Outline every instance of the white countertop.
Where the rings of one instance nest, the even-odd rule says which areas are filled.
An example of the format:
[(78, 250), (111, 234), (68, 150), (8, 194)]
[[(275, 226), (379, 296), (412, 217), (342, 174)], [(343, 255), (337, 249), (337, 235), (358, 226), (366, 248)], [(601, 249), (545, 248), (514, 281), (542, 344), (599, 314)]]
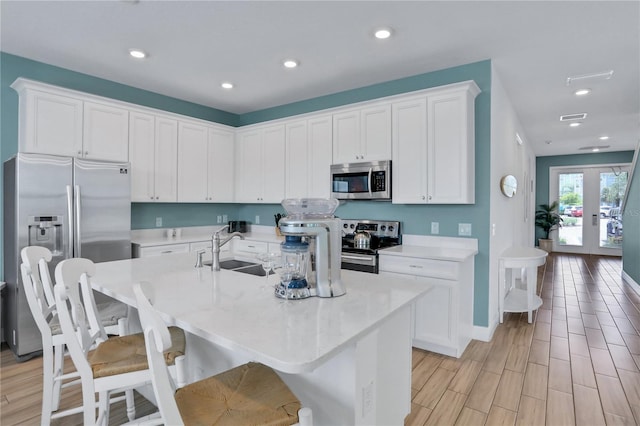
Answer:
[[(352, 271), (342, 270), (342, 278), (347, 290), (345, 295), (335, 298), (313, 298), (291, 301), (275, 298), (272, 287), (266, 287), (265, 278), (226, 270), (214, 272), (207, 268), (194, 268), (195, 256), (190, 253), (116, 261), (96, 264), (97, 270), (92, 282), (95, 289), (128, 304), (136, 306), (131, 288), (133, 282), (148, 281), (152, 283), (156, 292), (156, 308), (164, 315), (167, 322), (231, 350), (238, 350), (255, 360), (283, 372), (296, 374), (311, 371), (328, 359), (380, 325), (395, 312), (411, 303), (431, 288), (423, 283), (400, 278), (390, 281), (388, 277)], [(277, 277), (272, 275), (269, 281), (270, 285), (277, 283)]]
[(424, 246), (404, 245), (405, 244), (380, 250), (379, 253), (382, 257), (384, 255), (405, 257), (422, 258), (462, 262), (478, 253), (478, 249), (466, 248), (457, 248), (430, 246)]

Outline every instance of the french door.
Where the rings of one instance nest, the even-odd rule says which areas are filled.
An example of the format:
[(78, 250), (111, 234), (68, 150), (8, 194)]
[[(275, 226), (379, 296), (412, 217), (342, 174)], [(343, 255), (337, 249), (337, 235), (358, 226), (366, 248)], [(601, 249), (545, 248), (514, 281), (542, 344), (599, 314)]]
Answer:
[(627, 183), (629, 168), (628, 164), (583, 167), (555, 167), (550, 169), (550, 202), (558, 200), (560, 213), (563, 219), (563, 226), (553, 233), (554, 251), (585, 254), (612, 255), (620, 256), (622, 252), (623, 227), (620, 207)]

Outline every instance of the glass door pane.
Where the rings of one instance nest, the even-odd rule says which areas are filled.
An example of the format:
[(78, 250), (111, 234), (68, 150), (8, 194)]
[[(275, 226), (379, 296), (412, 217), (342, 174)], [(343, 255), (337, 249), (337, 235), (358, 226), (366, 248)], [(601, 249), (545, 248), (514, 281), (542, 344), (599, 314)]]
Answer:
[(622, 216), (620, 210), (621, 201), (626, 189), (628, 176), (627, 171), (611, 172), (600, 172), (600, 200), (599, 223), (599, 247), (606, 248), (621, 249), (623, 234)]
[(582, 172), (572, 172), (570, 173), (559, 173), (558, 177), (559, 211), (563, 219), (563, 223), (558, 232), (558, 244), (562, 246), (583, 246), (583, 200), (584, 176)]

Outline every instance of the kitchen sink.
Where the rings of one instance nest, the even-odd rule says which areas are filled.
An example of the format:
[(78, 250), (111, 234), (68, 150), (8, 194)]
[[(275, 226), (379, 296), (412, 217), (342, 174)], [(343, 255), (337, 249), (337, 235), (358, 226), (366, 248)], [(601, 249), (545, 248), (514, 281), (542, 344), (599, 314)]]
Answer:
[[(265, 276), (265, 272), (261, 265), (257, 263), (238, 260), (232, 259), (220, 261), (220, 265), (221, 269), (225, 269), (257, 276)], [(212, 265), (212, 261), (206, 261), (202, 264), (208, 267)], [(270, 275), (274, 273), (273, 271), (270, 271)]]

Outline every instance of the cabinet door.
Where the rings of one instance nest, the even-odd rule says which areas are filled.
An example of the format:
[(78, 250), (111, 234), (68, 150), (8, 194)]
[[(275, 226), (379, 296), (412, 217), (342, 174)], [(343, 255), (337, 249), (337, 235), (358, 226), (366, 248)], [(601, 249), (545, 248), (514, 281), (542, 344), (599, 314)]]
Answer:
[(412, 204), (423, 204), (427, 202), (427, 106), (426, 97), (404, 102), (394, 103), (392, 107), (393, 121), (392, 144), (393, 142), (392, 189), (393, 203)]
[(83, 151), (82, 156), (89, 159), (126, 162), (128, 161), (129, 110), (111, 105), (88, 102), (84, 102), (83, 141)]
[(301, 198), (308, 197), (309, 191), (308, 181), (312, 172), (308, 167), (310, 160), (310, 156), (307, 137), (307, 120), (303, 120), (293, 123), (286, 124), (286, 198)]
[(146, 247), (138, 249), (138, 257), (142, 258), (146, 257), (150, 257), (159, 256), (178, 253), (187, 253), (190, 251), (190, 247), (189, 243), (181, 243), (179, 244), (171, 244), (156, 246)]
[(353, 110), (347, 112), (339, 113), (333, 115), (333, 164), (357, 162), (363, 160), (360, 142), (360, 110)]
[(155, 118), (153, 115), (135, 112), (130, 112), (129, 141), (129, 157), (131, 165), (131, 202), (149, 202), (155, 200), (154, 176), (155, 148)]
[(428, 198), (429, 203), (451, 204), (474, 203), (475, 190), (474, 186), (475, 168), (474, 131), (473, 100), (468, 98), (466, 91), (456, 91), (449, 93), (445, 93), (428, 96), (428, 157)]
[(20, 99), (20, 139), (19, 143), (21, 152), (27, 152), (58, 155), (78, 156), (82, 149), (82, 130), (83, 102), (77, 99), (36, 91), (27, 91), (25, 96), (21, 94)]
[[(454, 289), (455, 281), (448, 285), (434, 282), (437, 280), (430, 280), (429, 282), (434, 284), (434, 288), (416, 301), (414, 321), (414, 346), (419, 347), (424, 347), (424, 343), (439, 345), (449, 348), (455, 348), (457, 343), (456, 332), (456, 324), (454, 317), (456, 311)], [(417, 280), (426, 280), (424, 277)]]
[(235, 163), (234, 159), (235, 155), (234, 132), (222, 129), (209, 128), (208, 174), (207, 178), (208, 184), (208, 195), (209, 201), (218, 202), (233, 202), (235, 193), (234, 177)]
[(325, 116), (308, 120), (308, 146), (309, 156), (308, 168), (308, 192), (306, 196), (316, 198), (329, 198), (331, 194), (330, 173), (330, 167), (332, 163), (332, 116)]
[(184, 122), (178, 122), (178, 153), (177, 186), (177, 198), (178, 202), (204, 202), (208, 201), (207, 187), (208, 169), (208, 127), (199, 124)]
[(155, 188), (155, 201), (162, 202), (177, 202), (177, 196), (177, 121), (163, 117), (156, 117), (155, 163), (154, 164)]
[(264, 129), (263, 140), (263, 153), (262, 160), (263, 179), (264, 185), (263, 190), (263, 194), (261, 202), (268, 203), (279, 203), (284, 199), (285, 191), (285, 132), (284, 125), (280, 125)]
[(361, 154), (360, 158), (366, 161), (372, 161), (389, 160), (391, 157), (391, 105), (387, 104), (361, 110)]
[(246, 203), (258, 203), (262, 197), (262, 166), (263, 162), (262, 153), (262, 135), (260, 130), (253, 129), (238, 134), (236, 157), (236, 181), (237, 185), (236, 201)]

